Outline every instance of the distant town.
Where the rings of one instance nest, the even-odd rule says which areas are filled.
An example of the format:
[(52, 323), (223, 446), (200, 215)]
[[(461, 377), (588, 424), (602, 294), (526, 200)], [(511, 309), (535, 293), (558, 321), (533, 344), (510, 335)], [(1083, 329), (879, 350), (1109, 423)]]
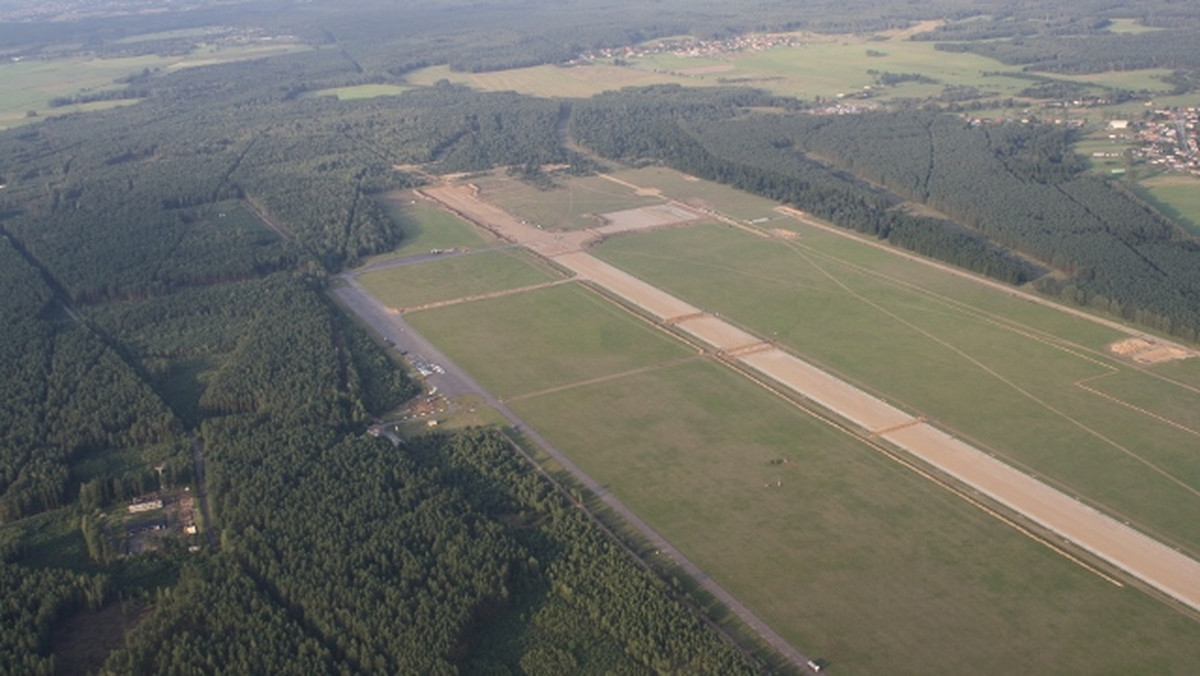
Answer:
[(1136, 157), (1167, 170), (1200, 175), (1200, 141), (1197, 137), (1197, 129), (1200, 122), (1200, 109), (1194, 107), (1154, 109), (1145, 120), (1130, 126), (1139, 145), (1134, 152)]
[(803, 45), (805, 41), (795, 34), (775, 34), (750, 34), (734, 36), (717, 40), (700, 40), (692, 38), (676, 38), (659, 40), (649, 44), (604, 48), (583, 54), (579, 57), (578, 62), (606, 59), (634, 58), (657, 54), (668, 54), (691, 57), (711, 57), (747, 51), (757, 51), (780, 47), (793, 47)]

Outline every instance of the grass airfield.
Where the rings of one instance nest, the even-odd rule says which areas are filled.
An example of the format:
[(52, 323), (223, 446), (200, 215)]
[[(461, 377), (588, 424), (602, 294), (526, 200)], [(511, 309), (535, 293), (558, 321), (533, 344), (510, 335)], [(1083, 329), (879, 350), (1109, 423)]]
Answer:
[[(567, 284), (411, 313), (409, 321), (798, 647), (852, 673), (1005, 673), (1033, 653), (1046, 673), (1185, 673), (1200, 655), (1200, 621), (1127, 583), (1121, 586), (904, 466), (824, 421), (578, 284)], [(1200, 428), (1197, 358), (1141, 368), (1106, 352), (1123, 333), (991, 290), (841, 236), (803, 227), (772, 213), (767, 232), (790, 226), (792, 235), (766, 239), (724, 226), (698, 225), (611, 238), (595, 250), (603, 259), (780, 343), (899, 405), (920, 410), (1061, 488), (1073, 489), (1119, 513), (1134, 513), (1141, 528), (1196, 552), (1195, 495), (1144, 463), (1149, 461), (1186, 486), (1196, 481), (1192, 434), (1139, 411), (1148, 411), (1188, 429)], [(662, 190), (662, 198), (706, 198), (720, 211), (728, 201), (709, 185), (664, 170), (640, 170), (615, 176)], [(727, 203), (751, 217), (763, 208), (749, 197)], [(1098, 439), (1094, 431), (1141, 456), (1141, 461)], [(1132, 440), (1155, 437), (1155, 445), (1130, 448), (1120, 435)], [(513, 197), (514, 216), (530, 217)], [(988, 440), (1014, 437), (1007, 447)]]

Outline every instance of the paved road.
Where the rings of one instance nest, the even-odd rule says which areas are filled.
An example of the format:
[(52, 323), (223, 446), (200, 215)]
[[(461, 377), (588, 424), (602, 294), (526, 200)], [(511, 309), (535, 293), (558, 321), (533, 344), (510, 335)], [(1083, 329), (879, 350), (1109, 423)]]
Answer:
[(588, 475), (567, 456), (536, 431), (523, 422), (517, 415), (405, 322), (399, 313), (393, 313), (382, 306), (359, 284), (351, 272), (340, 276), (345, 284), (333, 290), (335, 296), (378, 334), (393, 342), (396, 348), (441, 366), (445, 372), (428, 376), (427, 381), (448, 397), (469, 394), (481, 396), (489, 406), (500, 412), (510, 424), (520, 429), (524, 435), (575, 477), (580, 483), (641, 534), (663, 556), (668, 557), (689, 576), (757, 633), (777, 652), (802, 670), (809, 660), (737, 599), (705, 573), (667, 540), (616, 498), (602, 485)]

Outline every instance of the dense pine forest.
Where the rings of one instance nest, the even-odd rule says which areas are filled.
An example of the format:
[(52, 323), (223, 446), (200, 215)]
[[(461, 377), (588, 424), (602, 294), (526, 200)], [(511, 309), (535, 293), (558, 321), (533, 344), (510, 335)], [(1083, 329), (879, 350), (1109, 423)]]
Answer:
[[(752, 30), (876, 31), (937, 17), (948, 21), (924, 36), (1037, 70), (1075, 72), (1156, 65), (1187, 73), (1197, 69), (1193, 36), (1170, 41), (1101, 34), (1102, 23), (1122, 14), (1098, 0), (1051, 11), (1034, 2), (983, 3), (952, 0), (923, 4), (812, 0), (804, 12), (771, 3), (533, 3), (520, 7), (444, 0), (412, 9), (363, 0), (349, 3), (205, 3), (186, 11), (56, 17), (34, 4), (15, 3), (0, 26), (0, 47), (14, 60), (54, 44), (84, 44), (106, 56), (188, 53), (187, 29), (220, 24), (295, 36), (306, 50), (243, 62), (134, 74), (103, 95), (84, 92), (56, 104), (137, 100), (133, 106), (43, 118), (0, 134), (0, 500), (0, 674), (52, 674), (68, 668), (59, 651), (62, 626), (122, 603), (134, 626), (83, 670), (104, 673), (755, 673), (764, 667), (729, 645), (681, 600), (679, 589), (644, 570), (492, 429), (422, 436), (399, 447), (363, 434), (371, 420), (418, 393), (420, 387), (325, 295), (332, 275), (405, 242), (406, 230), (376, 200), (384, 191), (418, 186), (439, 174), (569, 163), (575, 171), (597, 171), (600, 159), (665, 165), (769, 197), (904, 248), (1194, 340), (1200, 330), (1197, 242), (1119, 186), (1083, 173), (1068, 131), (1034, 124), (976, 127), (946, 112), (920, 109), (833, 118), (810, 115), (811, 103), (750, 89), (650, 87), (572, 101), (478, 91), (446, 82), (370, 99), (345, 101), (310, 94), (329, 87), (393, 83), (422, 65), (479, 71), (561, 62), (589, 49), (678, 34), (717, 37)], [(211, 518), (195, 537), (140, 554), (119, 552), (110, 515), (143, 496), (197, 486), (196, 450), (202, 448)], [(1165, 0), (1137, 3), (1147, 26), (1195, 26), (1200, 14)], [(156, 39), (123, 43), (122, 37), (152, 33)]]

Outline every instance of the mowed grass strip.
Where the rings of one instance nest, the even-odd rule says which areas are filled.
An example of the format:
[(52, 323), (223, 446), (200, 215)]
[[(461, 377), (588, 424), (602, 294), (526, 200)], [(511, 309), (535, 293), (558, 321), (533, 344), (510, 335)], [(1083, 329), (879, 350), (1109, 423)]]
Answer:
[(505, 291), (555, 281), (562, 278), (556, 271), (521, 250), (508, 249), (448, 256), (430, 261), (369, 272), (357, 277), (361, 284), (385, 305), (399, 309)]
[(453, 214), (426, 200), (419, 199), (409, 191), (395, 191), (379, 196), (379, 202), (390, 216), (401, 227), (402, 237), (400, 245), (392, 251), (373, 259), (377, 260), (426, 253), (433, 249), (475, 249), (488, 246), (495, 242), (495, 238)]
[(1130, 587), (1118, 588), (847, 435), (797, 409), (727, 367), (710, 361), (695, 361), (511, 403), (515, 411), (801, 650), (830, 660), (839, 673), (1010, 674), (1014, 664), (1036, 663), (1038, 673), (1186, 673), (1200, 656), (1200, 624)]
[[(1074, 384), (1113, 373), (1124, 373), (1142, 388), (1157, 388), (1162, 398), (1186, 394), (1188, 389), (1142, 372), (1096, 348), (1078, 344), (1095, 339), (1093, 327), (1080, 319), (1038, 327), (1035, 317), (1057, 311), (1039, 306), (1035, 313), (1024, 307), (1019, 320), (1010, 320), (1001, 309), (1014, 300), (999, 290), (990, 293), (1001, 301), (985, 307), (953, 303), (955, 285), (980, 290), (974, 285), (918, 263), (896, 258), (893, 267), (909, 266), (905, 286), (862, 263), (886, 253), (860, 245), (865, 259), (858, 259), (848, 240), (838, 245), (841, 259), (806, 249), (803, 241), (766, 240), (729, 228), (699, 226), (611, 239), (596, 249), (600, 257), (698, 306), (776, 340), (803, 357), (957, 435), (1065, 491), (1087, 499), (1169, 543), (1200, 553), (1200, 466), (1196, 438), (1187, 431)], [(1200, 417), (1177, 408), (1163, 413), (1192, 428)], [(922, 279), (941, 279), (936, 296), (921, 291)], [(1155, 398), (1139, 391), (1134, 401), (1153, 402)], [(1078, 337), (1063, 329), (1077, 325), (1085, 328)], [(1121, 385), (1105, 392), (1120, 400)]]
[(686, 345), (578, 284), (571, 283), (496, 298), (412, 313), (405, 319), (481, 382), (489, 391), (503, 398), (534, 393), (649, 367), (698, 354)]
[(787, 218), (773, 210), (779, 203), (725, 185), (696, 178), (671, 169), (660, 167), (647, 167), (616, 172), (614, 176), (639, 186), (653, 187), (672, 198), (700, 208), (714, 208), (719, 204), (721, 213), (741, 221), (766, 222), (761, 219), (781, 221)]
[(546, 190), (512, 178), (494, 176), (474, 181), (480, 187), (480, 198), (499, 206), (520, 219), (553, 230), (573, 230), (603, 225), (596, 215), (647, 206), (663, 204), (665, 200), (654, 195), (638, 195), (630, 188), (598, 176), (584, 177), (556, 177), (557, 188)]

